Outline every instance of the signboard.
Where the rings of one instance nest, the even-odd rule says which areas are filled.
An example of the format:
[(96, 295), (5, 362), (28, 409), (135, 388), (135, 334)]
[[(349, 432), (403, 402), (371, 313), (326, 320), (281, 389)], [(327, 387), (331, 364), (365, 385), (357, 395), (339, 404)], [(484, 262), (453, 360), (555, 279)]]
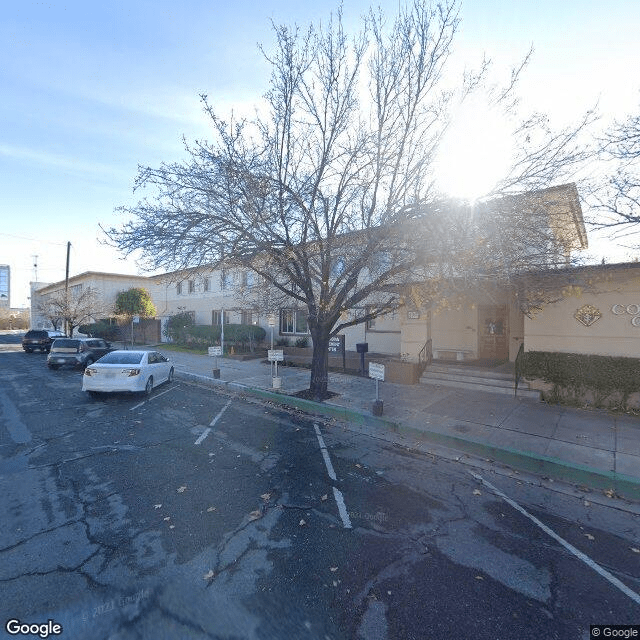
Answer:
[(211, 347), (208, 347), (208, 355), (211, 356), (222, 356), (222, 346), (215, 346)]
[(338, 335), (339, 336), (334, 336), (329, 339), (328, 350), (331, 353), (341, 353), (344, 348), (344, 336)]
[(135, 323), (139, 323), (140, 321), (140, 317), (139, 315), (135, 315), (134, 317), (133, 315), (132, 322)]
[(369, 362), (369, 377), (377, 380), (384, 381), (385, 367), (383, 364)]
[(412, 319), (416, 320), (419, 319), (420, 319), (420, 312), (416, 311), (408, 311), (407, 314), (407, 318), (411, 320)]
[(283, 350), (268, 350), (268, 360), (271, 361), (284, 361), (284, 355)]

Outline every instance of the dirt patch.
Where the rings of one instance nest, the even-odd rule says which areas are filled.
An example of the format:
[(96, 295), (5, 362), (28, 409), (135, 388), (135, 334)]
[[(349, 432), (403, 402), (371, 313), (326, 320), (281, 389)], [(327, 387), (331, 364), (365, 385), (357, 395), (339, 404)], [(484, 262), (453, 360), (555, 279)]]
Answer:
[[(292, 395), (300, 398), (314, 401), (318, 401), (311, 392), (311, 391), (307, 389), (298, 392)], [(323, 400), (330, 399), (334, 397), (341, 395), (332, 391), (327, 391), (325, 396), (321, 399)]]

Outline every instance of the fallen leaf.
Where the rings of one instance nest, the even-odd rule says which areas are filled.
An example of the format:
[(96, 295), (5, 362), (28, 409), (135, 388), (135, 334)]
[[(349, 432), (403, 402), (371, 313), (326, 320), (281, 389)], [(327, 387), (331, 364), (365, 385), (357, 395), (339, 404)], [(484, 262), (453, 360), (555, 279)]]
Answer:
[(616, 495), (615, 494), (613, 490), (611, 489), (604, 491), (604, 493), (607, 497), (612, 498)]
[(584, 500), (584, 506), (588, 506), (587, 507), (591, 505), (590, 501)]
[(338, 582), (337, 581), (333, 581), (333, 586), (336, 587), (338, 586)]
[(260, 496), (264, 501), (268, 501), (270, 499), (271, 495), (271, 493), (265, 493)]
[(212, 512), (216, 511), (216, 507), (215, 507), (212, 506), (207, 509), (207, 512)]
[(630, 548), (632, 552), (636, 553), (640, 553), (640, 549), (636, 548), (632, 548), (634, 547)]
[(476, 489), (473, 491), (473, 495), (482, 495), (482, 492), (480, 490)]
[(588, 538), (587, 539), (591, 540), (595, 540), (594, 536), (588, 533), (587, 533), (583, 535)]
[(306, 521), (303, 519), (301, 519), (299, 523), (299, 526), (303, 526), (306, 525)]
[(358, 463), (357, 462), (355, 466), (360, 469), (362, 468), (362, 465)]
[(172, 518), (169, 517), (166, 517), (165, 516), (164, 521), (168, 521)]
[(158, 509), (162, 507), (162, 504), (155, 504), (154, 507), (156, 509)]
[(324, 494), (321, 498), (320, 497), (321, 501), (326, 501), (328, 499), (328, 495), (326, 494)]
[(203, 577), (204, 580), (208, 580), (214, 577), (215, 575), (214, 571), (213, 570), (209, 570)]
[(338, 569), (338, 567), (330, 567), (330, 571), (332, 572), (336, 572)]
[(182, 486), (177, 489), (178, 494), (179, 493), (183, 493), (187, 488), (186, 486)]
[(262, 512), (259, 510), (253, 510), (249, 515), (250, 522), (251, 521), (258, 519), (262, 517)]
[(476, 578), (474, 579), (480, 580), (484, 580), (483, 576), (478, 575), (474, 577)]
[(169, 527), (170, 529), (174, 529), (175, 527), (175, 525), (170, 525)]

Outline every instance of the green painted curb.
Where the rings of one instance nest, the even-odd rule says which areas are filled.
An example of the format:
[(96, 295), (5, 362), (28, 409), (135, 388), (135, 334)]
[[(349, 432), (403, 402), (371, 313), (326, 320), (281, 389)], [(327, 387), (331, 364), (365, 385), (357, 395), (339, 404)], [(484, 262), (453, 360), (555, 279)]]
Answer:
[(611, 471), (602, 471), (547, 456), (505, 447), (500, 447), (457, 436), (407, 426), (358, 411), (329, 404), (320, 403), (283, 394), (249, 387), (241, 389), (255, 396), (308, 412), (338, 418), (358, 424), (411, 435), (433, 443), (497, 462), (525, 471), (540, 475), (551, 477), (576, 484), (604, 490), (613, 490), (615, 494), (636, 500), (640, 498), (640, 479)]

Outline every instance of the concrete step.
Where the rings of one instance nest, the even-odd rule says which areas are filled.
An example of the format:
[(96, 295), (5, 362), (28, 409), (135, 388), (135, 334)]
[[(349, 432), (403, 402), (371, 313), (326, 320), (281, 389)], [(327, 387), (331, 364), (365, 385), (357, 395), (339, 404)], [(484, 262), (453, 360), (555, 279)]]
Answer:
[(514, 384), (513, 376), (509, 378), (501, 377), (479, 376), (469, 374), (442, 372), (434, 371), (427, 369), (422, 373), (422, 378), (426, 380), (433, 379), (466, 382), (497, 386), (509, 388), (513, 388)]
[(483, 378), (514, 380), (514, 374), (496, 371), (489, 369), (463, 365), (458, 366), (452, 365), (434, 363), (426, 367), (425, 371), (450, 374)]
[[(512, 374), (499, 372), (467, 366), (452, 366), (436, 364), (426, 368), (420, 379), (421, 384), (439, 385), (508, 395), (514, 395), (514, 378)], [(518, 386), (517, 396), (534, 398), (540, 401), (541, 393), (537, 390), (530, 390), (528, 382), (521, 380)]]

